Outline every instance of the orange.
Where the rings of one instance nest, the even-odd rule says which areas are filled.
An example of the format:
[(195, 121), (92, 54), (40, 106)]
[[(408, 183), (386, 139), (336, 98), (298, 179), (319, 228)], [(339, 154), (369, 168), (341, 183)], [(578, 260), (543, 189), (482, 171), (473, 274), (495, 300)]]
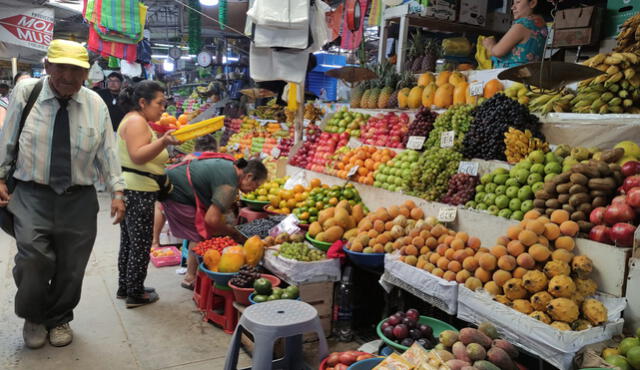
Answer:
[(188, 115), (184, 114), (181, 114), (178, 118), (178, 122), (182, 125), (186, 125), (188, 123), (189, 119)]
[(310, 182), (311, 189), (312, 188), (316, 188), (321, 186), (321, 180), (317, 178), (313, 178)]

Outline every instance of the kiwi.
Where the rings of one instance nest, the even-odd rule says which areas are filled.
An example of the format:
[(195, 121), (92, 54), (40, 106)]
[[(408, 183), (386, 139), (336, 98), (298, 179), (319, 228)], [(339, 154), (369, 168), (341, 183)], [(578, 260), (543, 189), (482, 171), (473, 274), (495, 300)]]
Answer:
[(570, 214), (574, 212), (575, 212), (576, 209), (572, 206), (569, 204), (563, 204), (562, 209), (570, 213)]
[(593, 198), (592, 203), (591, 203), (593, 208), (599, 207), (603, 207), (607, 205), (608, 203), (606, 198), (601, 196), (598, 196)]
[(533, 202), (534, 207), (537, 208), (544, 208), (546, 207), (545, 200), (543, 199), (535, 199)]
[(575, 208), (579, 207), (582, 203), (584, 203), (589, 202), (590, 204), (591, 199), (589, 195), (585, 193), (577, 193), (579, 194), (574, 194), (570, 196), (569, 200), (569, 204)]
[(570, 178), (571, 172), (567, 171), (568, 172), (564, 172), (558, 175), (553, 178), (553, 182), (554, 182), (559, 185), (559, 184), (563, 184), (569, 182), (570, 180)]
[(543, 188), (544, 191), (549, 194), (553, 196), (554, 196), (558, 193), (556, 193), (556, 188), (557, 184), (555, 181), (551, 180), (552, 181), (545, 182)]
[(592, 209), (592, 205), (589, 203), (583, 203), (577, 207), (577, 211), (582, 212), (586, 215), (589, 215)]
[(558, 200), (561, 204), (565, 204), (569, 201), (570, 195), (571, 194), (559, 194), (557, 198)]
[(561, 204), (558, 200), (558, 199), (553, 198), (551, 199), (546, 200), (545, 205), (548, 208), (555, 209), (553, 210), (561, 208), (562, 205)]
[[(575, 185), (571, 186), (569, 190), (569, 194), (574, 195), (572, 194), (583, 193), (587, 193), (588, 191), (588, 190), (585, 186), (576, 183)], [(577, 174), (580, 175), (582, 174)]]
[(586, 185), (588, 181), (588, 178), (584, 175), (580, 173), (572, 173), (570, 176), (570, 181), (575, 184), (584, 185)]
[(572, 185), (574, 184), (570, 183), (564, 183), (556, 186), (556, 191), (561, 194), (568, 193)]
[(544, 190), (539, 190), (535, 192), (535, 197), (536, 199), (547, 200), (552, 198), (552, 195), (548, 193)]
[(580, 231), (583, 232), (587, 233), (588, 232), (592, 229), (594, 225), (590, 222), (586, 221), (577, 221)]
[(604, 178), (591, 178), (588, 183), (589, 188), (593, 190), (602, 190), (608, 192), (609, 192), (613, 191), (616, 187), (616, 181), (611, 177), (608, 177)]
[(589, 192), (590, 196), (594, 197), (606, 197), (610, 194), (608, 192), (600, 190), (592, 190)]
[(570, 217), (572, 221), (576, 221), (575, 222), (579, 221), (583, 221), (587, 218), (586, 217), (585, 213), (580, 211), (575, 211), (577, 212), (572, 213)]

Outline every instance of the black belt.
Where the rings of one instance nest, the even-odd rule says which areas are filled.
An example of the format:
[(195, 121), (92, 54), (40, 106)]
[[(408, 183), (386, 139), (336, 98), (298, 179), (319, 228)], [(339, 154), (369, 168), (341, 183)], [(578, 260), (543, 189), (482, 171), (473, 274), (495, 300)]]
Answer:
[[(53, 189), (48, 185), (42, 184), (32, 181), (25, 181), (17, 180), (21, 185), (25, 185), (30, 186), (34, 188), (49, 190), (53, 191)], [(68, 194), (84, 190), (95, 187), (92, 185), (73, 185), (69, 187), (68, 187), (63, 194)]]

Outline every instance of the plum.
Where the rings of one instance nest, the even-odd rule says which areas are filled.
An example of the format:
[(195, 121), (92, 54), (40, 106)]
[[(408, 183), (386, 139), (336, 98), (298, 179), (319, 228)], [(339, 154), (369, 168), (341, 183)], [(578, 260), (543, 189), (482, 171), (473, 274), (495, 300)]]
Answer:
[(402, 318), (396, 315), (391, 315), (386, 322), (393, 326), (397, 325), (401, 322)]
[(393, 332), (394, 328), (393, 326), (389, 326), (382, 330), (384, 336), (388, 338), (393, 340), (395, 337)]
[(418, 339), (422, 338), (422, 334), (420, 330), (415, 328), (409, 330), (409, 336), (414, 339)]
[(393, 329), (393, 334), (396, 338), (401, 339), (407, 338), (409, 330), (408, 327), (404, 324), (397, 324)]
[(406, 338), (402, 340), (400, 344), (404, 346), (409, 347), (413, 344), (414, 340), (410, 338)]
[(416, 328), (417, 324), (417, 321), (411, 318), (407, 317), (404, 317), (406, 318), (402, 319), (402, 324), (406, 325), (406, 326), (410, 329)]
[(433, 338), (433, 330), (430, 326), (425, 324), (422, 324), (418, 327), (422, 334), (422, 337), (427, 338)]
[(411, 318), (417, 321), (418, 320), (420, 315), (418, 311), (415, 309), (410, 309), (406, 311), (406, 317), (407, 317)]

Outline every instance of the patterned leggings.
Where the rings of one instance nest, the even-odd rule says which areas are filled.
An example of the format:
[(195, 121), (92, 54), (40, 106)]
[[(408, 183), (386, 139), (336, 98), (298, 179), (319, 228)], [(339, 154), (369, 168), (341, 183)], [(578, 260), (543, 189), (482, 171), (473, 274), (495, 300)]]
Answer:
[(144, 283), (150, 258), (150, 250), (153, 236), (154, 206), (157, 196), (157, 192), (149, 192), (125, 190), (126, 202), (126, 213), (124, 219), (121, 223), (121, 240), (118, 260), (119, 278), (119, 291), (126, 291), (129, 297), (144, 295)]

